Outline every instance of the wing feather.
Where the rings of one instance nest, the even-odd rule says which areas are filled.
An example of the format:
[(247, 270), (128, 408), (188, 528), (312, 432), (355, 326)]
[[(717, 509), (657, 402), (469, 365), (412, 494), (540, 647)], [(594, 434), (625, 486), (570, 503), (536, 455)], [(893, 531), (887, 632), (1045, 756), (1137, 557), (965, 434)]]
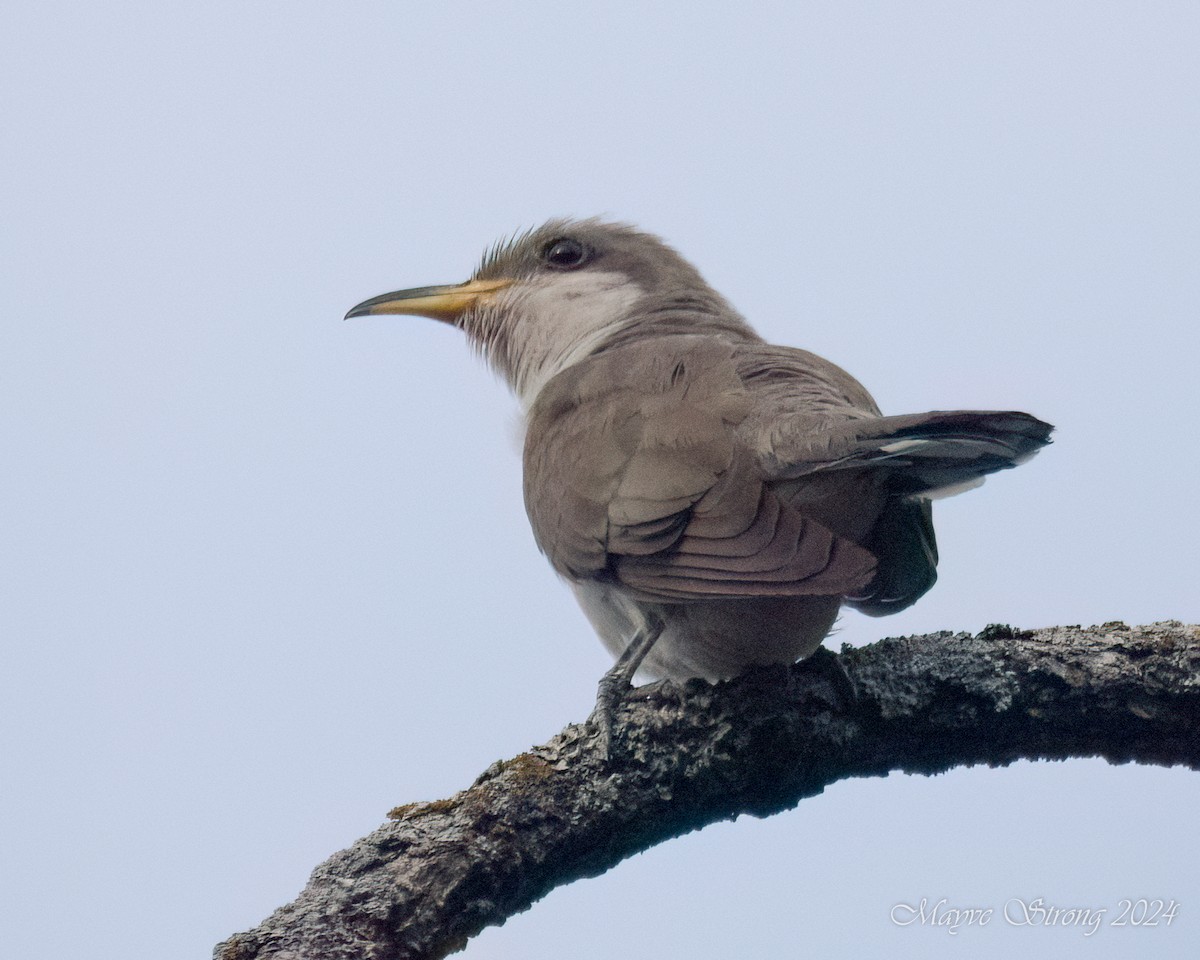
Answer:
[(530, 412), (525, 455), (526, 504), (538, 543), (559, 572), (574, 579), (612, 578), (643, 597), (687, 601), (727, 597), (854, 594), (863, 590), (874, 574), (875, 560), (870, 552), (801, 513), (772, 490), (755, 453), (739, 438), (738, 427), (751, 409), (750, 398), (734, 364), (734, 346), (714, 337), (676, 337), (652, 345), (643, 342), (596, 356), (563, 372), (544, 388)]

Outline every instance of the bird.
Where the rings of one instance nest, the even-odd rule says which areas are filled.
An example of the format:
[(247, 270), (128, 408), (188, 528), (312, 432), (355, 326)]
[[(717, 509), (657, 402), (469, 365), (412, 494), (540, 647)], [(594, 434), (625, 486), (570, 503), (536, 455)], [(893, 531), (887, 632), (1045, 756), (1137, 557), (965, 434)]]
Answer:
[(837, 365), (807, 350), (769, 343), (668, 243), (631, 225), (595, 219), (555, 219), (492, 245), (467, 282), (387, 292), (356, 305), (346, 316), (420, 315), (456, 326), (515, 393), (523, 410), (523, 499), (537, 545), (572, 590), (599, 637), (617, 661), (602, 681), (597, 709), (606, 715), (637, 674), (652, 679), (730, 679), (755, 664), (794, 663), (817, 652), (844, 606), (874, 617), (903, 611), (929, 590), (936, 580), (938, 559), (931, 501), (979, 485), (987, 475), (1025, 462), (1049, 442), (1053, 426), (1023, 412), (967, 410), (884, 416), (864, 386)]

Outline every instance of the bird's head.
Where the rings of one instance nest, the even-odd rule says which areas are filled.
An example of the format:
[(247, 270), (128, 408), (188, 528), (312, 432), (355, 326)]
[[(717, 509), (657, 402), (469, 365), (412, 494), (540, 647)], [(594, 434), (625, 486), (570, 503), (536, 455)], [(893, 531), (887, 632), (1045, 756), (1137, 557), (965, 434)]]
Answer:
[(471, 279), (461, 284), (408, 289), (375, 297), (354, 307), (346, 317), (382, 314), (410, 314), (434, 318), (461, 328), (528, 407), (544, 384), (556, 374), (596, 352), (631, 337), (724, 331), (728, 336), (755, 338), (753, 332), (687, 261), (657, 237), (624, 225), (593, 220), (556, 220), (497, 244), (487, 253)]

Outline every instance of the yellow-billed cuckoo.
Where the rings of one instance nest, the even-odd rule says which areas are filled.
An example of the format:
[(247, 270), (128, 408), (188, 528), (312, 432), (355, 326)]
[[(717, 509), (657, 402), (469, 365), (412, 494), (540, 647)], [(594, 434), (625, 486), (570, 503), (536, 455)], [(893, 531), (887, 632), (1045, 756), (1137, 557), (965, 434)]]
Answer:
[(842, 369), (810, 352), (766, 343), (693, 267), (658, 238), (617, 223), (556, 220), (493, 248), (469, 282), (386, 293), (354, 307), (347, 316), (415, 313), (459, 326), (519, 397), (525, 410), (524, 497), (537, 544), (568, 583), (617, 664), (606, 678), (611, 690), (625, 687), (639, 666), (657, 677), (731, 677), (752, 663), (796, 661), (818, 649), (844, 603), (873, 617), (896, 612), (915, 602), (935, 582), (937, 557), (930, 500), (981, 483), (986, 474), (1022, 463), (1048, 442), (1051, 426), (1025, 413), (962, 411), (883, 417), (867, 391)]

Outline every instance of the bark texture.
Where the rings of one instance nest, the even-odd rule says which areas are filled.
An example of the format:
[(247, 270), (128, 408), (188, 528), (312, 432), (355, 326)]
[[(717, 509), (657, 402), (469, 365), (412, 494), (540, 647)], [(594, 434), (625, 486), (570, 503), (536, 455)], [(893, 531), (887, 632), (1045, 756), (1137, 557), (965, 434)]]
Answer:
[(1200, 628), (1170, 621), (1132, 629), (1121, 623), (1024, 631), (994, 625), (977, 636), (947, 632), (881, 641), (868, 647), (821, 654), (793, 667), (762, 668), (715, 687), (702, 681), (641, 687), (626, 698), (617, 718), (611, 758), (601, 760), (584, 725), (570, 725), (547, 744), (490, 767), (469, 788), (447, 799), (398, 807), (383, 826), (317, 867), (302, 894), (251, 931), (235, 935), (215, 948), (217, 960), (393, 960), (442, 957), (463, 947), (470, 936), (528, 907), (556, 886), (599, 873), (658, 842), (740, 814), (763, 816), (789, 808), (839, 779), (902, 772), (930, 774), (963, 765), (1002, 766), (1019, 759), (1089, 757), (1200, 769)]

